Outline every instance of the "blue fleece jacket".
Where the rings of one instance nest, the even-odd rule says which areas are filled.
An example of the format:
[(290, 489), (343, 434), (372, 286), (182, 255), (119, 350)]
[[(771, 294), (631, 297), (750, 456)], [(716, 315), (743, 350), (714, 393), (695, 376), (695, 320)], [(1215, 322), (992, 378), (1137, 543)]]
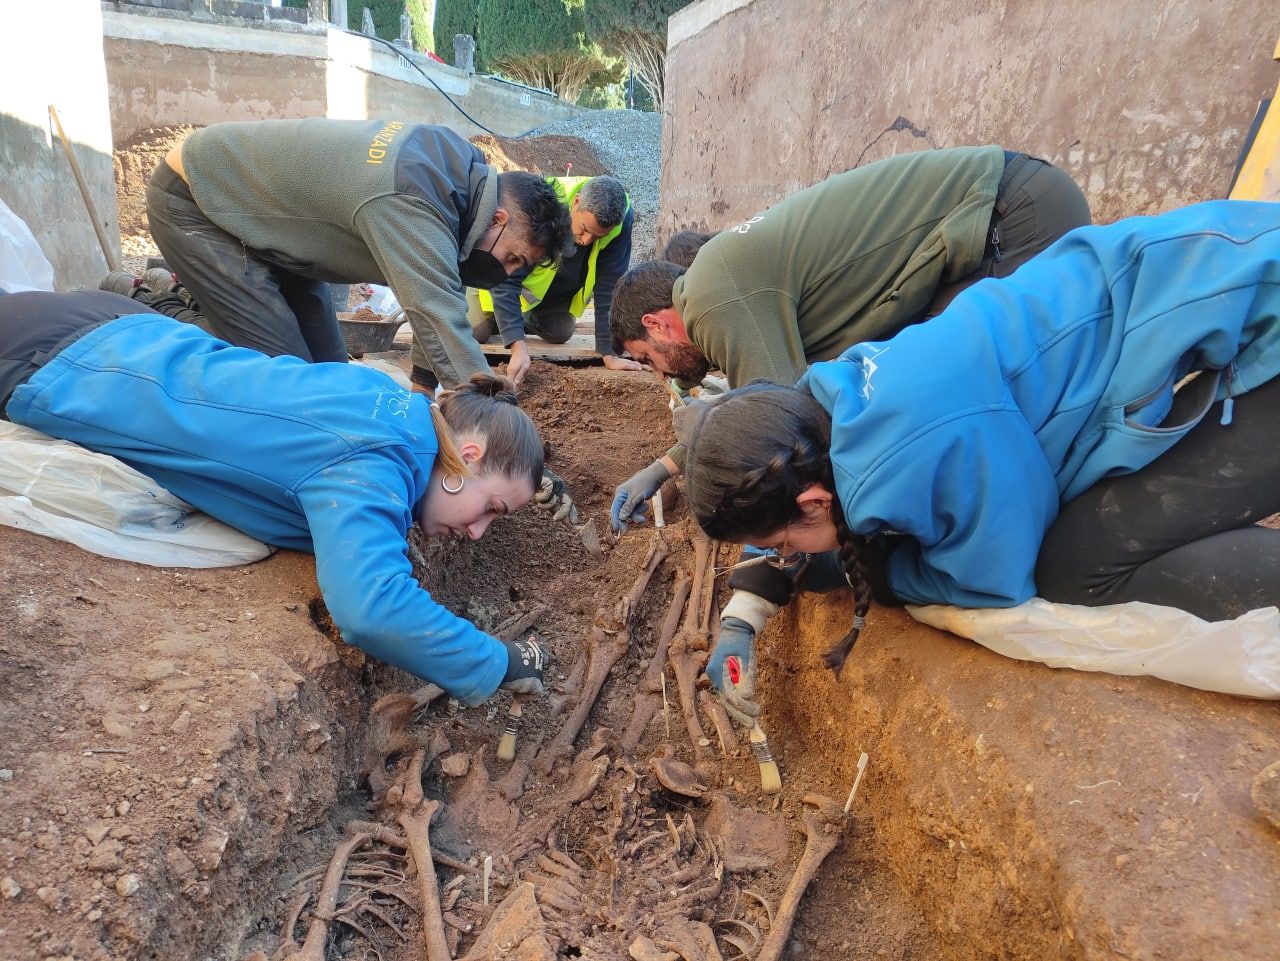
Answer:
[(346, 640), (375, 657), (435, 683), (467, 703), (480, 703), (500, 685), (508, 665), (504, 645), (438, 605), (414, 578), (405, 540), (426, 489), (437, 446), (426, 398), (402, 389), (384, 374), (358, 365), (306, 363), (293, 357), (272, 357), (221, 342), (196, 328), (153, 313), (112, 320), (75, 341), (15, 391), (5, 411), (12, 421), (120, 458), (209, 515), (270, 544), (315, 553), (318, 583), (334, 622)]
[[(832, 454), (837, 492), (852, 530), (864, 534), (890, 530), (908, 535), (891, 553), (886, 571), (891, 589), (906, 601), (979, 607), (1015, 605), (1035, 595), (1033, 572), (1042, 540), (1061, 505), (1107, 476), (1137, 471), (1165, 452), (1206, 415), (1228, 419), (1224, 398), (1235, 398), (1280, 374), (1280, 204), (1217, 201), (1157, 216), (1076, 230), (1005, 280), (986, 280), (962, 293), (942, 315), (884, 342), (855, 345), (835, 360), (814, 365), (802, 380), (833, 418)], [(1177, 382), (1194, 370), (1209, 379), (1202, 408), (1181, 424), (1166, 423)]]

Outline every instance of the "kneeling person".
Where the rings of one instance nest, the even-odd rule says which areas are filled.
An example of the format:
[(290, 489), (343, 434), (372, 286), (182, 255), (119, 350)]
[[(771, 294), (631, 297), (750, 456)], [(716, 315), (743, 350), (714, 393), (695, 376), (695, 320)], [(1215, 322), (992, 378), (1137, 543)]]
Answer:
[(518, 271), (490, 291), (468, 290), (469, 317), (475, 338), (482, 344), (498, 332), (511, 352), (508, 374), (519, 384), (529, 367), (530, 358), (524, 337), (530, 333), (554, 344), (568, 342), (588, 302), (595, 300), (595, 346), (609, 369), (643, 369), (639, 363), (618, 356), (612, 347), (611, 310), (615, 285), (630, 264), (634, 215), (632, 204), (621, 182), (609, 175), (590, 178), (549, 178), (549, 182), (569, 211), (574, 247), (566, 251), (559, 264)]
[(415, 522), (431, 537), (480, 537), (492, 521), (526, 505), (543, 475), (543, 445), (532, 422), (518, 406), (509, 381), (485, 373), (433, 403), (421, 393), (406, 391), (385, 375), (362, 365), (314, 364), (228, 345), (195, 327), (147, 310), (126, 297), (98, 291), (67, 294), (27, 293), (0, 296), (0, 406), (8, 420), (119, 458), (209, 515), (271, 545), (315, 553), (317, 580), (331, 616), (345, 640), (377, 658), (434, 683), (469, 705), (484, 701), (499, 687), (541, 693), (547, 655), (535, 640), (504, 644), (438, 605), (414, 577), (405, 539)]

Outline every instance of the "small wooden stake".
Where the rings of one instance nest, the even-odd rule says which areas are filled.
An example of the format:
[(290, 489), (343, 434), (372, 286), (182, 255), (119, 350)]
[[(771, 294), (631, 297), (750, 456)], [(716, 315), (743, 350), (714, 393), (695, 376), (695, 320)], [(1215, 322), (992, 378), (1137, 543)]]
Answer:
[(663, 500), (661, 490), (657, 490), (653, 498), (655, 528), (665, 528), (665, 523)]
[(663, 710), (666, 740), (670, 741), (670, 725), (668, 705), (667, 690), (664, 670), (661, 676), (661, 689), (663, 704)]
[(483, 902), (486, 907), (489, 903), (492, 866), (492, 856), (486, 855), (483, 862), (482, 876), (483, 882)]
[(861, 780), (865, 771), (868, 761), (868, 754), (862, 751), (857, 766), (857, 773), (846, 802), (843, 809), (844, 815), (849, 813)]

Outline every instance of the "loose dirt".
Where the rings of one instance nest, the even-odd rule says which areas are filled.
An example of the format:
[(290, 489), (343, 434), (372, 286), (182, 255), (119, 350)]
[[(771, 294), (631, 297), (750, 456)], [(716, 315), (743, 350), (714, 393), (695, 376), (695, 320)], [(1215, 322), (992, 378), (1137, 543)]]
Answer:
[(128, 257), (143, 258), (156, 255), (158, 251), (151, 239), (146, 214), (145, 190), (151, 175), (170, 149), (182, 141), (200, 127), (188, 125), (149, 127), (126, 142), (116, 146), (113, 157), (117, 202), (117, 208), (123, 253)]
[[(333, 640), (307, 557), (287, 552), (239, 570), (185, 571), (138, 568), (4, 528), (2, 667), (8, 696), (0, 707), (0, 765), (13, 776), (0, 784), (0, 872), (18, 891), (1, 905), (0, 938), (13, 958), (243, 957), (258, 948), (271, 955), (289, 933), (301, 942), (316, 904), (304, 907), (295, 931), (281, 930), (300, 898), (316, 892), (324, 868), (352, 817), (400, 828), (384, 799), (419, 744), (433, 746), (422, 785), (444, 808), (431, 830), (432, 844), (474, 868), (441, 870), (454, 958), (466, 951), (499, 904), (529, 881), (548, 957), (622, 958), (638, 936), (675, 944), (711, 925), (727, 955), (763, 935), (801, 847), (795, 793), (778, 805), (759, 794), (757, 767), (745, 753), (723, 760), (718, 748), (694, 747), (685, 733), (674, 676), (667, 670), (669, 711), (658, 710), (632, 753), (617, 749), (678, 573), (690, 571), (689, 523), (675, 507), (661, 540), (667, 553), (631, 614), (629, 640), (572, 747), (557, 753), (553, 736), (573, 708), (589, 656), (593, 621), (614, 630), (617, 602), (631, 587), (655, 541), (649, 530), (615, 539), (605, 532), (612, 481), (646, 464), (668, 441), (665, 394), (650, 376), (534, 364), (521, 395), (546, 437), (550, 463), (567, 481), (604, 546), (589, 552), (579, 533), (530, 506), (476, 543), (422, 543), (421, 577), (440, 601), (492, 631), (514, 614), (545, 604), (536, 626), (557, 657), (552, 696), (526, 705), (513, 766), (493, 758), (508, 698), (472, 710), (439, 698), (394, 734), (400, 748), (371, 779), (366, 755), (380, 756), (369, 711), (380, 696), (413, 691), (417, 682)], [(329, 935), (328, 957), (421, 958), (417, 888), (402, 848), (373, 842), (354, 856), (352, 882), (340, 895), (352, 913)], [(816, 904), (836, 895), (860, 899), (867, 911), (852, 924), (841, 909), (815, 929), (804, 916), (796, 933), (818, 952), (866, 937), (900, 957), (935, 957), (927, 929), (889, 888), (889, 875), (864, 848), (865, 823), (855, 818), (845, 828), (856, 871), (820, 872)], [(707, 795), (695, 801), (663, 789), (648, 763), (654, 754), (696, 766)], [(496, 867), (487, 907), (478, 866), (486, 854)], [(625, 431), (615, 417), (620, 410), (635, 422)]]

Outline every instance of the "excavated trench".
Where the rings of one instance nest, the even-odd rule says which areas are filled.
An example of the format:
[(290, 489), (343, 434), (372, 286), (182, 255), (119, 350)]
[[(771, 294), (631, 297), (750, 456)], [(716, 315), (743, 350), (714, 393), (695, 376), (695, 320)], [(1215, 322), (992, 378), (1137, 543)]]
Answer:
[[(921, 958), (1275, 957), (1280, 845), (1249, 799), (1250, 780), (1280, 755), (1275, 706), (1204, 694), (1149, 680), (1085, 675), (1012, 662), (912, 622), (903, 612), (878, 609), (839, 682), (821, 667), (820, 655), (852, 616), (845, 597), (801, 598), (761, 638), (763, 721), (783, 776), (782, 795), (767, 797), (741, 731), (722, 736), (699, 705), (704, 734), (690, 733), (677, 668), (692, 680), (711, 607), (694, 616), (674, 602), (696, 575), (690, 525), (675, 504), (664, 532), (635, 531), (593, 553), (578, 533), (534, 510), (498, 524), (479, 543), (418, 545), (421, 578), (444, 604), (493, 630), (526, 611), (557, 656), (551, 695), (525, 705), (514, 764), (495, 758), (510, 698), (474, 710), (418, 692), (412, 680), (332, 641), (308, 558), (285, 553), (239, 571), (182, 572), (137, 568), (13, 531), (6, 535), (0, 659), (5, 672), (0, 820), (0, 938), (13, 958), (268, 958), (324, 921), (322, 958), (422, 958), (421, 880), (405, 847), (423, 812), (412, 791), (442, 803), (428, 836), (437, 854), (443, 939), (455, 958), (716, 958), (761, 957), (810, 834), (834, 848), (815, 872), (781, 956)], [(644, 464), (665, 439), (663, 395), (649, 379), (536, 364), (525, 391), (557, 469), (599, 525), (615, 480)], [(334, 904), (317, 903), (325, 871), (355, 822), (368, 839), (354, 849)], [(576, 737), (562, 736), (603, 656), (617, 657)], [(803, 801), (809, 794), (844, 801), (863, 751), (871, 758), (848, 819)], [(675, 625), (672, 654), (649, 669), (666, 622)], [(624, 606), (656, 543), (667, 554)], [(619, 432), (615, 411), (626, 410), (646, 429)], [(492, 858), (488, 904), (481, 866)], [(421, 777), (406, 776), (420, 747)]]

